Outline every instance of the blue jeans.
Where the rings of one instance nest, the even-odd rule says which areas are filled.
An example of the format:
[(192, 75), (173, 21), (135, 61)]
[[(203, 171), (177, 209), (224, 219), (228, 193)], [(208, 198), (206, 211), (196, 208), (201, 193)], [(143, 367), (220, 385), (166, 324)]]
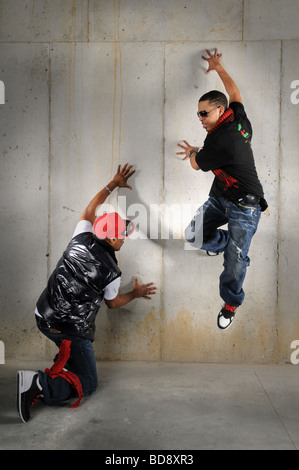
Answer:
[[(220, 296), (227, 303), (232, 306), (237, 307), (242, 304), (245, 295), (242, 287), (245, 277), (247, 268), (250, 263), (248, 252), (252, 238), (256, 231), (260, 219), (261, 211), (260, 206), (257, 206), (236, 204), (223, 197), (210, 197), (206, 203), (198, 209), (193, 219), (185, 231), (185, 239), (193, 246), (208, 251), (224, 254), (224, 269), (220, 277)], [(228, 223), (227, 230), (218, 228)]]
[[(93, 347), (90, 340), (74, 336), (66, 335), (62, 333), (56, 333), (50, 332), (49, 328), (40, 327), (38, 316), (37, 318), (37, 325), (40, 331), (57, 345), (59, 348), (63, 340), (71, 340), (71, 350), (70, 357), (65, 367), (72, 372), (77, 375), (81, 383), (84, 397), (90, 395), (97, 389), (98, 384), (96, 364)], [(40, 381), (43, 391), (44, 396), (43, 401), (45, 405), (54, 405), (77, 396), (75, 389), (62, 377), (51, 378), (48, 373), (42, 371), (38, 371)]]

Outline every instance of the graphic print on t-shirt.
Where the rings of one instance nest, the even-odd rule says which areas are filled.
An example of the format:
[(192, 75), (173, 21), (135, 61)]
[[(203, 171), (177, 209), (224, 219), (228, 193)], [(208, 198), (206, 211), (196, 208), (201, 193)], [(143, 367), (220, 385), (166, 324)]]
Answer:
[(224, 186), (224, 190), (226, 190), (229, 188), (233, 187), (238, 188), (238, 180), (237, 180), (228, 174), (223, 170), (219, 169), (214, 169), (216, 170), (212, 170), (216, 177), (222, 182)]

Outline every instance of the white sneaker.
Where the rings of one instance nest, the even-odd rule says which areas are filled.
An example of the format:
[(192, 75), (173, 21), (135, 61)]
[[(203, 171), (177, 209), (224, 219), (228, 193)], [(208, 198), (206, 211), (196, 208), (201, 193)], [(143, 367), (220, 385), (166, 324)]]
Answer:
[(29, 421), (30, 417), (30, 408), (40, 396), (42, 391), (42, 388), (39, 381), (38, 373), (33, 371), (17, 371), (17, 408), (20, 416), (23, 422)]
[(227, 329), (232, 323), (235, 317), (235, 314), (237, 307), (232, 307), (227, 304), (225, 304), (219, 313), (217, 319), (217, 326), (221, 329)]

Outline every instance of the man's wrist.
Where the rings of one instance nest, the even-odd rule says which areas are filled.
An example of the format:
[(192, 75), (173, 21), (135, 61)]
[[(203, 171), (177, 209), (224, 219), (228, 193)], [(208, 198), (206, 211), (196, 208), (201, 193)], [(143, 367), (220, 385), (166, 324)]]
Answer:
[(191, 149), (189, 152), (188, 157), (190, 158), (191, 157), (193, 153), (198, 153), (198, 150), (194, 148), (195, 149)]
[(117, 187), (117, 185), (114, 181), (110, 181), (105, 187), (105, 189), (107, 189), (110, 194), (111, 194), (113, 190)]
[(227, 73), (226, 72), (222, 64), (220, 64), (215, 67), (215, 71), (219, 74), (223, 73)]

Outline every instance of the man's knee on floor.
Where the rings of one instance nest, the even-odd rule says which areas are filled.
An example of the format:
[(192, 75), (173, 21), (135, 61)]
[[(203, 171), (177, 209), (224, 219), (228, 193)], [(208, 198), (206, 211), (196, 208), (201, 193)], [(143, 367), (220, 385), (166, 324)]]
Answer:
[(83, 383), (83, 392), (84, 396), (89, 396), (93, 394), (98, 388), (98, 380), (96, 379), (91, 379), (93, 380), (89, 380)]

